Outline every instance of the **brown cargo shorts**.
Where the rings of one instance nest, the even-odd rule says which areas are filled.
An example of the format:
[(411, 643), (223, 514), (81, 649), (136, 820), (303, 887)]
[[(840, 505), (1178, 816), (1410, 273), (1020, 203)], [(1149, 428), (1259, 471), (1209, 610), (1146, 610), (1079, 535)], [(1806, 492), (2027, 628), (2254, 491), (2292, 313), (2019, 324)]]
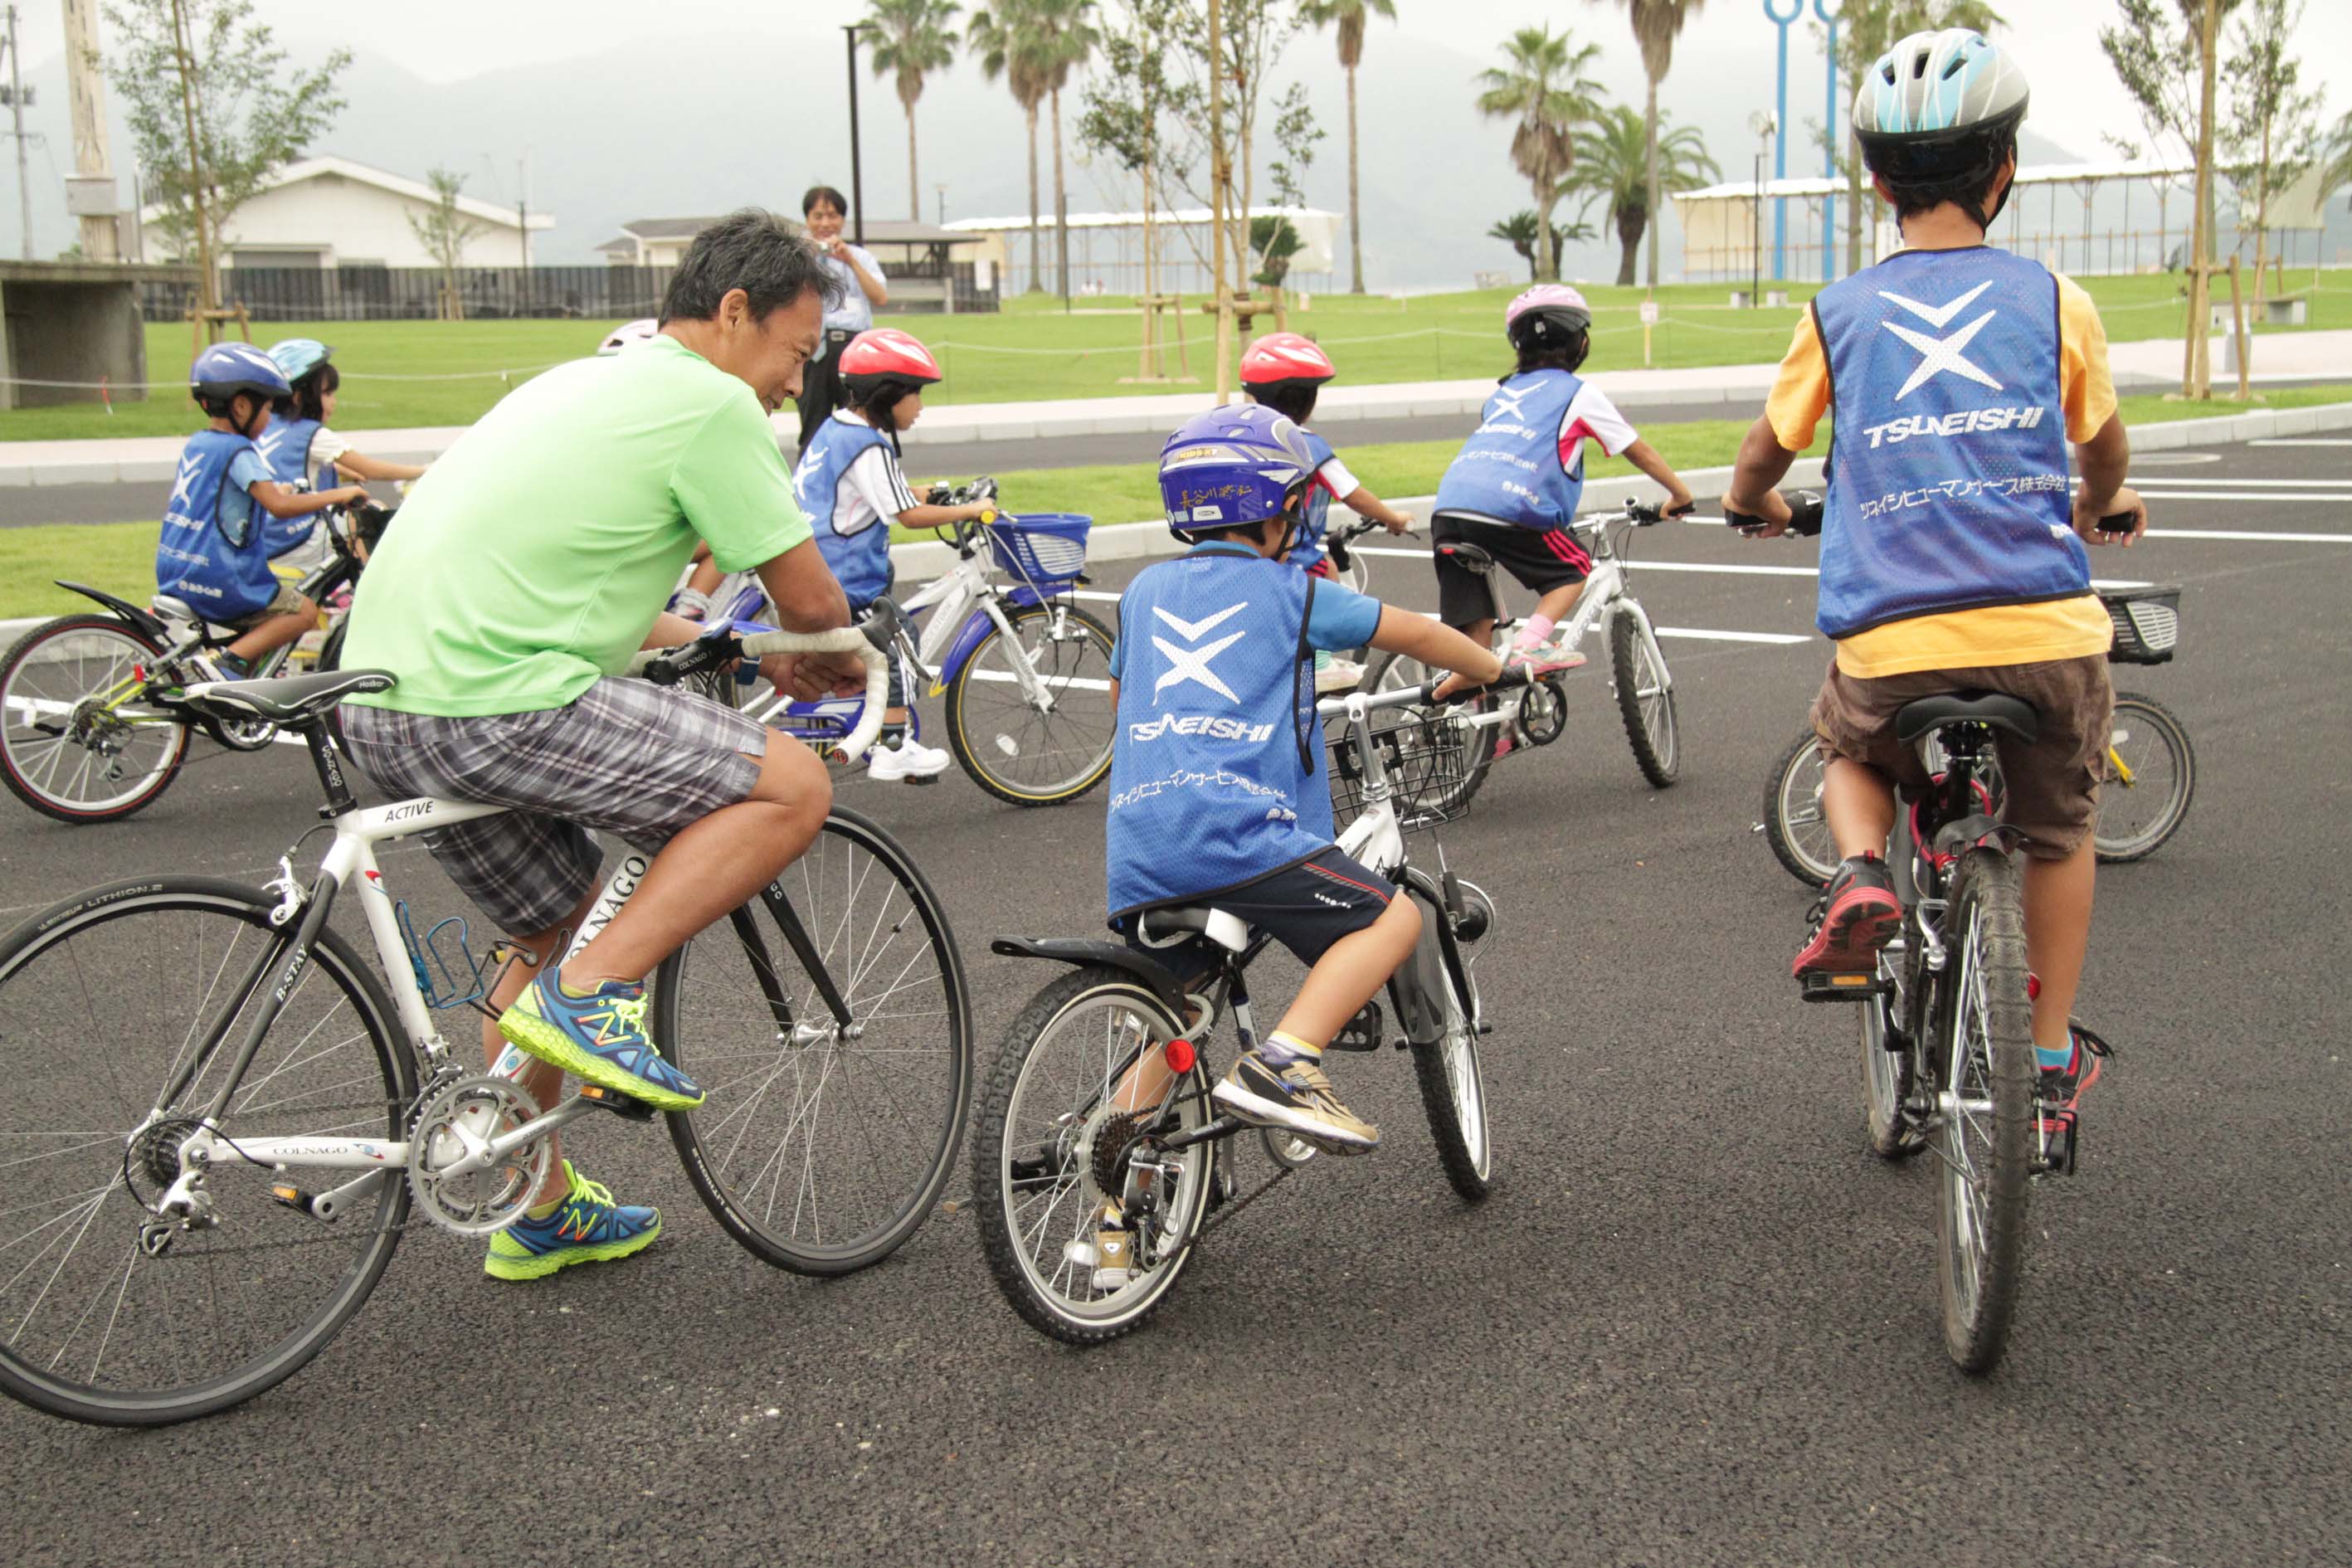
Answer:
[(2093, 655), (2063, 660), (1916, 672), (1881, 678), (1854, 678), (1839, 671), (1833, 659), (1810, 717), (1827, 754), (1863, 763), (1888, 776), (1907, 793), (1925, 788), (1930, 778), (1915, 747), (1896, 741), (1893, 724), (1898, 709), (1921, 697), (1961, 690), (2000, 692), (2031, 703), (2041, 716), (2039, 738), (2030, 744), (2001, 731), (1995, 738), (2007, 795), (2002, 818), (2025, 835), (2027, 852), (2035, 858), (2063, 860), (2074, 853), (2094, 824), (2112, 728), (2113, 691), (2105, 656)]

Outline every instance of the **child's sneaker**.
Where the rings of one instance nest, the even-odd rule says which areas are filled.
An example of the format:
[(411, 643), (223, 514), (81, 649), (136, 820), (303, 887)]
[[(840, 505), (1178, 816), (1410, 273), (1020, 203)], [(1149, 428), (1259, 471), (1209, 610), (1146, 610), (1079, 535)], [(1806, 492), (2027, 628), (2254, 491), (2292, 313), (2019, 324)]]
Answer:
[(709, 609), (708, 595), (691, 588), (682, 590), (674, 596), (669, 606), (671, 613), (691, 622), (701, 623), (707, 619)]
[(660, 1215), (655, 1207), (616, 1205), (607, 1188), (583, 1177), (567, 1160), (563, 1164), (569, 1190), (552, 1213), (543, 1217), (527, 1216), (492, 1237), (484, 1269), (492, 1279), (521, 1280), (541, 1278), (575, 1263), (613, 1260), (632, 1255), (650, 1245), (660, 1234)]
[(1319, 657), (1315, 674), (1314, 689), (1318, 698), (1353, 691), (1361, 684), (1366, 672), (1365, 665), (1352, 660), (1328, 655), (1328, 662)]
[(1792, 977), (1801, 979), (1810, 974), (1841, 975), (1874, 973), (1878, 954), (1901, 927), (1902, 911), (1882, 858), (1866, 854), (1843, 860), (1816, 909), (1819, 924), (1792, 965)]
[(907, 736), (895, 746), (877, 744), (868, 754), (867, 776), (878, 782), (929, 783), (952, 764), (952, 755), (944, 749), (927, 747)]
[(1243, 1054), (1226, 1077), (1212, 1091), (1212, 1100), (1220, 1107), (1253, 1125), (1284, 1127), (1339, 1153), (1363, 1153), (1378, 1148), (1379, 1129), (1353, 1114), (1337, 1098), (1317, 1058), (1301, 1055), (1277, 1063), (1255, 1051)]

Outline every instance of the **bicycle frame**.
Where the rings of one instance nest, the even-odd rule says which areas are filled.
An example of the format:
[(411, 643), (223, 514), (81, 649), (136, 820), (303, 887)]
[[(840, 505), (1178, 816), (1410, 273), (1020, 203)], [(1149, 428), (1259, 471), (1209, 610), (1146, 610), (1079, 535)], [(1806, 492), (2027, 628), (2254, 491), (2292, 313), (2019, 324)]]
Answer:
[[(1553, 640), (1564, 648), (1576, 648), (1590, 636), (1606, 633), (1610, 621), (1617, 615), (1631, 615), (1654, 668), (1662, 673), (1664, 689), (1671, 693), (1675, 682), (1647, 613), (1631, 593), (1627, 571), (1609, 530), (1623, 514), (1605, 514), (1570, 523), (1570, 531), (1589, 535), (1592, 565), (1569, 617), (1558, 626)], [(1496, 567), (1484, 571), (1495, 628), (1491, 644), (1498, 652), (1507, 650), (1523, 618), (1507, 616)], [(1515, 723), (1529, 687), (1463, 721), (1467, 727), (1486, 729)]]

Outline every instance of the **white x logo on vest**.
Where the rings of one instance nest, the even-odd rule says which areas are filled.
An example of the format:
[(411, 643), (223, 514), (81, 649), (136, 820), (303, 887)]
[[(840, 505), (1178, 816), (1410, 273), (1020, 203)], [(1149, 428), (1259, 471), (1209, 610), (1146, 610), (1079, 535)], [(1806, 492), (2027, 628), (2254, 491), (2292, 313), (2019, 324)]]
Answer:
[[(1231, 702), (1239, 703), (1238, 695), (1208, 667), (1213, 658), (1245, 637), (1245, 630), (1235, 632), (1202, 647), (1182, 648), (1154, 634), (1151, 644), (1171, 661), (1171, 668), (1160, 676), (1154, 687), (1154, 697), (1171, 685), (1192, 681), (1214, 690)], [(1196, 622), (1188, 622), (1156, 605), (1153, 613), (1189, 642), (1196, 642), (1203, 636), (1246, 606), (1244, 600)]]
[(1519, 419), (1524, 418), (1522, 405), (1525, 399), (1534, 394), (1535, 386), (1517, 388), (1499, 387), (1490, 395), (1495, 416)]
[[(1966, 358), (1964, 351), (1976, 334), (1999, 312), (1990, 310), (1949, 337), (1939, 339), (1890, 321), (1883, 323), (1886, 330), (1924, 356), (1896, 395), (1897, 402), (1938, 374), (1953, 374), (1999, 392), (2002, 384)], [(1939, 331), (1990, 286), (1990, 279), (1942, 307), (1932, 307), (1883, 289), (1880, 296), (1910, 311)]]
[(178, 474), (168, 505), (173, 505), (191, 499), (190, 488), (204, 462), (200, 456), (192, 456), (183, 459), (179, 466)]

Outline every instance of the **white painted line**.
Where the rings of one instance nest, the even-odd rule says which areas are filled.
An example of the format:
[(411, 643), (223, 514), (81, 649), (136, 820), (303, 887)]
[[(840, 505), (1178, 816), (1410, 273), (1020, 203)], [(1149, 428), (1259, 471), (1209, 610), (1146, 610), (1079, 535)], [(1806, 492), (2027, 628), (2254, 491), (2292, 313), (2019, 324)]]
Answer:
[(1736, 563), (1723, 564), (1643, 560), (1633, 570), (1644, 574), (1654, 571), (1685, 572), (1706, 574), (1818, 577), (1819, 568), (1808, 567)]
[(1812, 637), (1786, 634), (1733, 632), (1675, 627), (1660, 626), (1654, 628), (1658, 637), (1786, 646), (1805, 644), (1815, 640)]
[[(2237, 486), (2286, 489), (2318, 487), (2352, 487), (2352, 479), (2293, 479), (2244, 478), (2231, 476), (2206, 478), (2186, 475), (2173, 475), (2144, 479), (2135, 478), (2127, 482), (2136, 487), (2200, 488)], [(2344, 441), (2335, 445), (2352, 445), (2352, 441)]]
[(2352, 438), (2332, 437), (2270, 437), (2254, 439), (2247, 444), (2255, 447), (2352, 447)]
[(2186, 489), (2179, 488), (2176, 481), (2166, 481), (2167, 488), (2161, 489), (2139, 489), (2137, 492), (2144, 500), (2179, 500), (2285, 503), (2325, 501), (2352, 502), (2352, 491), (2303, 491), (2295, 492), (2261, 491), (2257, 492)]
[(2314, 542), (2352, 543), (2352, 534), (2299, 533), (2252, 531), (2200, 530), (2149, 530), (2145, 537), (2240, 542)]
[(1418, 550), (1375, 546), (1351, 545), (1349, 552), (1352, 554), (1426, 560), (1431, 558), (1431, 551), (1425, 548)]

